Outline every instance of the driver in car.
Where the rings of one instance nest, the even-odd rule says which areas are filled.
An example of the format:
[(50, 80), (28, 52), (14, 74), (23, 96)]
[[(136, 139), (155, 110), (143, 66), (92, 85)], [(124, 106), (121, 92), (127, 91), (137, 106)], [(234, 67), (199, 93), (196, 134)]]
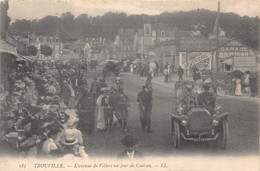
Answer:
[(187, 111), (194, 107), (195, 107), (195, 106), (197, 103), (197, 97), (195, 93), (192, 92), (194, 91), (192, 91), (194, 87), (192, 83), (190, 82), (189, 81), (186, 85), (186, 92), (182, 100), (183, 100), (183, 101), (186, 105), (186, 107)]
[(204, 107), (208, 110), (209, 110), (210, 113), (213, 113), (214, 110), (217, 102), (216, 97), (214, 94), (214, 93), (209, 92), (211, 84), (210, 82), (207, 82), (203, 85), (204, 93), (200, 94), (199, 99), (198, 97), (198, 102), (200, 106)]

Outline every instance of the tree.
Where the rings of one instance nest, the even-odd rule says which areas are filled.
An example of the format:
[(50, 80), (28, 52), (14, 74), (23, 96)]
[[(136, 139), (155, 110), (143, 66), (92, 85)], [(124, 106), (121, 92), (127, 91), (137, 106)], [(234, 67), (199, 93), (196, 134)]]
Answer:
[(51, 56), (53, 51), (53, 50), (50, 46), (46, 45), (42, 45), (44, 46), (40, 46), (40, 50), (41, 54), (43, 54), (45, 56)]
[(29, 55), (33, 56), (37, 55), (38, 51), (38, 49), (34, 46), (30, 46), (29, 45), (28, 50)]

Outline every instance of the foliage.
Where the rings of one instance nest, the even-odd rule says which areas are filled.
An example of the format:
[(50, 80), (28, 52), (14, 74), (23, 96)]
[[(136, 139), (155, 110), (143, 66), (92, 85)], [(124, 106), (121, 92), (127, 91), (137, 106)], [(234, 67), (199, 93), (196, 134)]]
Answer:
[(29, 55), (33, 56), (37, 55), (38, 51), (38, 49), (34, 46), (30, 46), (29, 45), (28, 50)]
[[(193, 25), (200, 23), (206, 27), (202, 29), (202, 33), (206, 36), (213, 31), (217, 12), (205, 10), (192, 10), (194, 11), (182, 12), (184, 11), (170, 13), (166, 12), (159, 15), (130, 15), (128, 16), (124, 13), (117, 13), (109, 12), (102, 16), (91, 17), (86, 14), (82, 14), (76, 17), (69, 12), (62, 14), (60, 18), (56, 16), (47, 16), (39, 20), (17, 20), (10, 26), (15, 33), (20, 34), (26, 32), (32, 32), (38, 35), (58, 35), (65, 39), (72, 39), (100, 37), (107, 38), (113, 41), (120, 28), (132, 28), (136, 31), (142, 28), (144, 23), (164, 23), (172, 27), (183, 30), (191, 30)], [(221, 27), (225, 30), (227, 37), (239, 39), (239, 41), (252, 47), (258, 50), (258, 31), (259, 17), (254, 18), (245, 16), (243, 17), (233, 13), (221, 13), (219, 21)]]
[(41, 47), (40, 45), (40, 50), (41, 54), (43, 54), (45, 56), (51, 56), (53, 51), (53, 50), (50, 46), (46, 45), (42, 45)]

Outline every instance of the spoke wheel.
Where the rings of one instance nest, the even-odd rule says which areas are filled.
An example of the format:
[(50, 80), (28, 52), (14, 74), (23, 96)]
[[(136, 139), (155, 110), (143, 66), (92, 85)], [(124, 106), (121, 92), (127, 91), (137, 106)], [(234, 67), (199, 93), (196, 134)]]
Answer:
[(180, 129), (179, 123), (177, 123), (174, 119), (173, 124), (174, 124), (173, 127), (174, 127), (173, 134), (173, 145), (175, 149), (180, 148), (181, 144), (181, 140)]
[(223, 149), (226, 149), (227, 148), (228, 140), (229, 133), (227, 120), (225, 118), (222, 122), (222, 123), (219, 136), (218, 141), (218, 146)]

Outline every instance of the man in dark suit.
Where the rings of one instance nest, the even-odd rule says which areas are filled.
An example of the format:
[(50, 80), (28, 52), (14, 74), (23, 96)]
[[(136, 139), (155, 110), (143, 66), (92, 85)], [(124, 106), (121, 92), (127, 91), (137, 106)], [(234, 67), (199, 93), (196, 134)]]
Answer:
[(139, 158), (143, 157), (142, 153), (134, 148), (135, 144), (136, 146), (137, 138), (136, 140), (133, 136), (129, 135), (126, 135), (121, 141), (124, 146), (126, 146), (126, 149), (118, 155), (118, 158)]
[(152, 97), (152, 93), (149, 87), (147, 86), (143, 86), (143, 90), (142, 91), (138, 93), (138, 96), (137, 100), (139, 104), (140, 116), (141, 125), (143, 130), (145, 130), (147, 128), (148, 133), (151, 133), (151, 118), (152, 104), (153, 100)]

